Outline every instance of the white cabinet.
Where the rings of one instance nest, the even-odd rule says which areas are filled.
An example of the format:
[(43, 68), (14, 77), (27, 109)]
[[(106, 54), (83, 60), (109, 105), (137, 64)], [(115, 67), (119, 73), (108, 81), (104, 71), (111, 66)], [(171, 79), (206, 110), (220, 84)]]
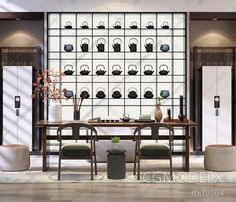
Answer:
[[(4, 66), (3, 69), (3, 144), (23, 144), (28, 145), (30, 150), (32, 150), (32, 100), (31, 96), (32, 92), (32, 66)], [(15, 105), (15, 99), (18, 101), (20, 98), (20, 105)]]
[(232, 111), (231, 113), (232, 107), (231, 99), (232, 93), (232, 70), (232, 66), (203, 66), (202, 69), (202, 150), (204, 151), (206, 146), (210, 144), (231, 144), (232, 124)]

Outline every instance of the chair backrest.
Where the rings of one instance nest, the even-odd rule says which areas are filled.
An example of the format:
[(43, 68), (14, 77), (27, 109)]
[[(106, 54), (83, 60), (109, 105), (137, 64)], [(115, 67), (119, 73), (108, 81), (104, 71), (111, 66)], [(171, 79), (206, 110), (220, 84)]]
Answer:
[[(72, 139), (77, 140), (78, 140), (80, 136), (80, 132), (81, 128), (87, 129), (91, 131), (91, 140), (93, 136), (95, 140), (97, 137), (97, 130), (92, 126), (85, 123), (67, 123), (69, 124), (64, 124), (57, 129), (57, 133), (58, 139), (59, 140), (63, 139), (61, 137), (61, 131), (66, 128), (71, 128), (72, 130)], [(94, 132), (94, 136), (93, 134)]]
[(137, 134), (140, 140), (141, 132), (141, 130), (145, 128), (150, 128), (151, 130), (151, 138), (156, 140), (159, 139), (159, 129), (161, 128), (168, 129), (169, 131), (169, 139), (171, 140), (174, 134), (174, 130), (173, 127), (170, 126), (164, 123), (146, 123), (148, 124), (144, 124), (137, 127), (134, 131), (134, 135), (136, 138)]

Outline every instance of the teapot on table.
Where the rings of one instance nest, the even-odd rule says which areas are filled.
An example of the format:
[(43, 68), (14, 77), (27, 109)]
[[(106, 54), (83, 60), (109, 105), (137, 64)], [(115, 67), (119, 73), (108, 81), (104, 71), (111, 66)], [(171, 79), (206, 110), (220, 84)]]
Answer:
[(128, 44), (130, 51), (131, 52), (137, 52), (137, 44), (138, 40), (135, 38), (131, 38), (129, 41), (129, 46)]
[(131, 87), (128, 91), (128, 97), (132, 99), (137, 98), (138, 94), (137, 96), (137, 89), (133, 87)]
[(120, 88), (116, 87), (118, 88), (114, 88), (113, 90), (112, 97), (117, 99), (122, 97)]
[(97, 89), (96, 97), (100, 99), (105, 98), (106, 97), (105, 93), (105, 89), (101, 87)]
[(153, 52), (153, 46), (154, 40), (151, 38), (147, 38), (145, 41), (145, 46), (146, 52)]
[(73, 68), (73, 66), (69, 64), (68, 64), (64, 66), (64, 74), (67, 75), (72, 75), (74, 73)]
[(131, 75), (136, 75), (138, 73), (137, 68), (137, 66), (132, 64), (128, 66), (128, 74)]
[(88, 47), (90, 42), (88, 38), (84, 38), (82, 39), (81, 40), (81, 45), (80, 45), (82, 52), (88, 52)]
[(81, 69), (80, 74), (83, 75), (88, 75), (90, 73), (89, 68), (89, 66), (85, 64), (84, 64), (80, 66), (80, 71)]
[(117, 64), (115, 65), (113, 65), (112, 68), (112, 74), (115, 75), (120, 75), (122, 73), (121, 68), (121, 66)]
[(152, 65), (148, 64), (144, 66), (144, 74), (147, 75), (152, 75), (154, 73)]
[(65, 26), (63, 27), (66, 29), (72, 29), (72, 23), (69, 21), (67, 21)]
[(106, 42), (104, 38), (99, 38), (97, 41), (97, 45), (96, 46), (98, 50), (98, 52), (104, 52), (105, 48), (105, 44)]
[(128, 113), (124, 113), (122, 116), (121, 120), (125, 122), (129, 122), (130, 120), (129, 114)]
[(121, 50), (121, 42), (122, 42), (120, 38), (115, 38), (113, 41), (113, 45), (112, 46), (114, 50), (114, 52), (120, 52)]
[(101, 64), (99, 64), (98, 66), (97, 64), (96, 71), (97, 69), (96, 74), (99, 75), (104, 75), (106, 73), (105, 68), (105, 66)]

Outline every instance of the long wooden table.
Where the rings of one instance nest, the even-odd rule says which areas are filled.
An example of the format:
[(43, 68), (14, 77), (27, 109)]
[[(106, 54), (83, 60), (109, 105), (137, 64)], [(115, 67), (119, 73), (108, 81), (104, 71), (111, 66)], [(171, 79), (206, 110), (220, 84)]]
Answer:
[[(46, 172), (49, 167), (49, 163), (48, 158), (49, 153), (47, 149), (47, 140), (56, 140), (58, 136), (52, 135), (48, 135), (46, 134), (47, 128), (54, 127), (58, 127), (62, 125), (62, 124), (71, 123), (77, 123), (79, 122), (86, 123), (95, 127), (125, 127), (134, 128), (145, 123), (139, 122), (112, 122), (80, 121), (71, 121), (53, 122), (49, 122), (45, 120), (41, 120), (37, 122), (35, 126), (40, 128), (41, 130), (41, 142), (42, 164), (42, 168), (43, 172)], [(183, 160), (183, 168), (185, 171), (189, 171), (189, 156), (190, 150), (189, 148), (190, 130), (192, 127), (196, 127), (196, 123), (190, 120), (186, 120), (182, 122), (178, 120), (171, 120), (173, 121), (169, 121), (163, 122), (173, 127), (181, 127), (185, 129), (185, 134), (183, 135), (174, 135), (174, 140), (181, 140), (185, 141), (185, 148), (182, 154)], [(98, 140), (110, 140), (113, 135), (98, 135)], [(132, 140), (134, 139), (134, 135), (132, 134), (130, 135), (121, 135), (122, 139), (128, 140)], [(151, 136), (147, 135), (143, 135), (141, 139), (146, 140), (151, 139)], [(159, 138), (167, 141), (168, 137), (169, 136), (163, 135)], [(81, 139), (87, 139), (87, 137), (85, 136), (81, 136)], [(64, 136), (63, 138), (65, 139), (69, 139), (69, 136)]]

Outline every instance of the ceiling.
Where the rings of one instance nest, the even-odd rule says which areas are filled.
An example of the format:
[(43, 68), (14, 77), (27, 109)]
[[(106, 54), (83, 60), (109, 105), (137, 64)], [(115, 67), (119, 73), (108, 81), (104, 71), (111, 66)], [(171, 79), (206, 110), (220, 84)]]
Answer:
[(42, 12), (0, 12), (0, 20), (43, 20), (44, 18), (44, 13)]
[(217, 20), (236, 20), (236, 12), (191, 12), (190, 15), (190, 20), (214, 20), (212, 19)]

